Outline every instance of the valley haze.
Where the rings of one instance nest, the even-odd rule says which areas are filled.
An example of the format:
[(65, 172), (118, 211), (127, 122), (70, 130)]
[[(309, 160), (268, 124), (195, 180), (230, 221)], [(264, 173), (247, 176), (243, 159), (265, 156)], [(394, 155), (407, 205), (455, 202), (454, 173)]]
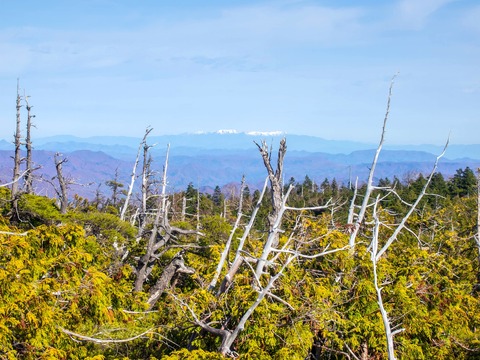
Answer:
[[(217, 184), (226, 192), (238, 186), (244, 174), (251, 190), (261, 187), (267, 174), (256, 144), (265, 141), (272, 149), (272, 157), (275, 158), (279, 142), (284, 136), (287, 141), (287, 152), (284, 163), (285, 183), (293, 177), (297, 182), (303, 182), (307, 174), (315, 183), (320, 183), (326, 178), (345, 184), (358, 177), (360, 183), (366, 181), (377, 144), (348, 141), (328, 140), (313, 136), (289, 134), (280, 131), (268, 132), (238, 132), (234, 130), (221, 130), (214, 132), (148, 136), (147, 143), (152, 146), (153, 168), (160, 179), (165, 159), (167, 144), (170, 144), (168, 175), (168, 192), (184, 191), (190, 182), (203, 191), (212, 191)], [(119, 179), (126, 187), (129, 182), (141, 137), (97, 136), (84, 138), (68, 135), (33, 139), (34, 162), (42, 167), (35, 174), (50, 179), (55, 175), (53, 156), (58, 151), (69, 160), (64, 165), (64, 174), (78, 183), (71, 188), (71, 196), (76, 193), (83, 197), (92, 198), (99, 189), (105, 196), (110, 196), (106, 181), (113, 179), (118, 168)], [(388, 145), (388, 138), (379, 159), (375, 180), (387, 177), (391, 179), (395, 176), (404, 181), (430, 172), (437, 156), (442, 152), (444, 145)], [(460, 168), (468, 167), (475, 169), (480, 166), (480, 144), (467, 145), (450, 144), (444, 157), (440, 161), (438, 171), (448, 178)], [(0, 179), (3, 184), (11, 179), (13, 144), (3, 138), (0, 142)], [(37, 193), (54, 196), (54, 191), (47, 182), (36, 181)]]

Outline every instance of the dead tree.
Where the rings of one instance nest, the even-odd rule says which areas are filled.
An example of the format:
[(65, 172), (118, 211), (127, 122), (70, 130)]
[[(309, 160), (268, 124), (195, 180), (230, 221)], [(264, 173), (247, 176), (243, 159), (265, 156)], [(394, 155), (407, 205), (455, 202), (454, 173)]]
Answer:
[(21, 107), (21, 99), (19, 85), (19, 81), (17, 78), (17, 86), (16, 109), (16, 130), (14, 136), (14, 144), (15, 148), (14, 153), (14, 161), (13, 176), (11, 192), (12, 199), (15, 203), (19, 190), (19, 185), (18, 181), (20, 178), (20, 168), (22, 160), (21, 155), (21, 115), (20, 111)]
[[(193, 234), (204, 235), (195, 231), (180, 229), (170, 225), (167, 217), (169, 204), (167, 203), (164, 211), (158, 211), (151, 231), (144, 255), (138, 260), (135, 273), (134, 291), (142, 291), (145, 284), (155, 266), (159, 261), (160, 257), (168, 250), (171, 243), (177, 236)], [(183, 261), (183, 252), (180, 252), (164, 270), (162, 274), (155, 284), (150, 290), (150, 297), (148, 301), (150, 308), (154, 306), (156, 302), (165, 289), (167, 285), (176, 273), (193, 273), (193, 269), (186, 267)], [(173, 267), (169, 268), (170, 264)]]
[(194, 269), (185, 265), (183, 255), (183, 251), (178, 252), (172, 260), (163, 270), (162, 274), (155, 284), (155, 285), (150, 288), (149, 293), (149, 297), (147, 301), (150, 310), (154, 306), (164, 291), (168, 288), (172, 281), (172, 279), (180, 274), (186, 274), (190, 275), (195, 273)]
[(32, 148), (31, 135), (32, 119), (36, 116), (31, 114), (32, 107), (28, 101), (29, 96), (24, 95), (24, 99), (26, 104), (27, 114), (27, 122), (25, 143), (26, 149), (26, 173), (24, 178), (25, 180), (25, 192), (29, 194), (33, 193), (33, 175)]
[(142, 149), (146, 143), (146, 139), (149, 134), (149, 133), (154, 129), (149, 127), (146, 130), (143, 138), (139, 145), (135, 162), (133, 168), (131, 176), (131, 181), (128, 189), (127, 194), (125, 201), (121, 210), (120, 217), (121, 220), (125, 220), (125, 216), (133, 190), (136, 175), (136, 171), (139, 161), (140, 157), (140, 153)]
[(141, 206), (139, 210), (138, 218), (139, 226), (139, 237), (142, 234), (147, 221), (147, 213), (148, 209), (147, 202), (150, 196), (152, 183), (150, 179), (151, 179), (153, 175), (151, 169), (151, 164), (153, 160), (149, 154), (149, 149), (155, 145), (148, 145), (145, 140), (143, 147), (143, 159), (142, 174), (141, 197)]
[(281, 208), (283, 200), (283, 162), (287, 148), (285, 137), (280, 142), (277, 159), (277, 166), (275, 171), (273, 168), (271, 162), (271, 154), (265, 141), (263, 141), (261, 146), (255, 142), (259, 150), (269, 177), (270, 185), (270, 190), (272, 209), (271, 213), (268, 216), (268, 222), (270, 230), (273, 228), (275, 221), (278, 217), (278, 214)]
[[(390, 84), (386, 111), (384, 118), (381, 136), (380, 141), (375, 153), (370, 170), (365, 194), (361, 205), (355, 221), (353, 224), (349, 242), (350, 248), (352, 252), (354, 251), (356, 238), (361, 225), (364, 220), (365, 215), (366, 211), (370, 204), (370, 196), (374, 188), (373, 181), (375, 170), (378, 160), (380, 153), (382, 149), (385, 138), (386, 130), (386, 126), (390, 110), (390, 105), (393, 86), (396, 74), (392, 79)], [(352, 203), (352, 208), (354, 206), (355, 197)]]
[(477, 228), (476, 235), (477, 243), (479, 250), (479, 262), (480, 260), (480, 168), (478, 168), (477, 171)]
[(161, 201), (161, 211), (165, 211), (167, 202), (166, 188), (167, 186), (167, 175), (169, 158), (170, 144), (167, 144), (166, 156), (164, 165), (163, 170), (162, 180)]
[(217, 266), (216, 272), (209, 286), (209, 290), (212, 291), (215, 287), (228, 256), (234, 235), (240, 223), (240, 221), (243, 215), (242, 213), (243, 199), (243, 194), (245, 186), (245, 177), (243, 176), (240, 189), (240, 193), (237, 218), (234, 225), (230, 233), (230, 235), (226, 243), (219, 262)]
[(373, 211), (374, 222), (374, 226), (372, 240), (370, 247), (371, 253), (371, 259), (373, 266), (374, 286), (376, 291), (377, 297), (377, 303), (379, 307), (382, 319), (384, 326), (387, 345), (388, 359), (391, 360), (395, 360), (396, 359), (395, 355), (393, 338), (395, 334), (404, 330), (405, 329), (399, 329), (395, 331), (392, 331), (391, 323), (387, 312), (384, 307), (384, 304), (381, 291), (382, 290), (379, 286), (377, 271), (377, 264), (378, 242), (380, 225), (380, 221), (377, 212), (377, 207), (379, 203), (379, 196), (377, 196)]
[(473, 287), (473, 292), (480, 292), (480, 168), (478, 168), (477, 171), (477, 221), (476, 232), (474, 236), (474, 238), (476, 245), (478, 253), (477, 257), (478, 261), (478, 265), (479, 267), (477, 271), (476, 282)]
[[(167, 200), (166, 192), (168, 163), (169, 145), (167, 151), (163, 174), (162, 185), (162, 192), (157, 201), (157, 210), (150, 235), (147, 244), (144, 255), (138, 260), (135, 273), (134, 291), (142, 291), (151, 273), (161, 257), (169, 249), (169, 245), (180, 235), (187, 235), (194, 234), (198, 236), (204, 235), (197, 231), (184, 230), (170, 225), (168, 217), (170, 203)], [(183, 257), (183, 251), (180, 251), (164, 269), (161, 275), (150, 289), (148, 302), (150, 309), (154, 306), (173, 278), (179, 274), (193, 274), (195, 270), (185, 265)]]
[[(256, 216), (260, 207), (265, 193), (267, 188), (268, 182), (268, 176), (265, 181), (263, 186), (262, 191), (253, 210), (248, 223), (245, 227), (236, 250), (235, 257), (217, 292), (217, 295), (224, 293), (233, 281), (234, 277), (242, 264), (245, 261), (244, 246), (256, 219)], [(236, 222), (240, 221), (240, 212)], [(211, 284), (209, 289), (213, 290)]]
[[(391, 225), (382, 223), (378, 212), (378, 208), (381, 201), (380, 194), (373, 203), (373, 226), (371, 242), (369, 246), (373, 268), (373, 280), (377, 298), (377, 303), (379, 307), (385, 331), (388, 356), (388, 360), (395, 360), (394, 340), (394, 336), (398, 333), (405, 330), (403, 328), (397, 329), (392, 325), (387, 312), (384, 307), (384, 302), (382, 296), (382, 289), (379, 285), (377, 270), (377, 264), (380, 259), (394, 242), (402, 230), (406, 228), (406, 223), (415, 210), (422, 199), (425, 195), (428, 187), (436, 171), (439, 161), (445, 153), (448, 144), (448, 140), (443, 151), (437, 158), (434, 164), (429, 176), (420, 193), (414, 203), (409, 205), (409, 209), (397, 225), (392, 233), (382, 246), (379, 242), (380, 227), (385, 226), (391, 230)], [(393, 189), (382, 189), (399, 197)]]
[[(258, 275), (253, 273), (255, 285), (254, 287), (258, 294), (255, 300), (245, 311), (236, 325), (229, 331), (224, 325), (220, 328), (215, 327), (205, 319), (200, 318), (188, 304), (173, 294), (169, 294), (187, 310), (190, 315), (192, 322), (210, 334), (218, 336), (222, 339), (221, 344), (218, 350), (222, 355), (236, 357), (237, 354), (232, 350), (232, 346), (239, 335), (244, 329), (247, 322), (266, 296), (270, 296), (276, 300), (288, 304), (284, 301), (271, 293), (277, 281), (285, 272), (291, 263), (297, 258), (314, 259), (332, 253), (347, 249), (348, 245), (342, 248), (327, 250), (327, 248), (320, 252), (315, 254), (304, 254), (292, 246), (292, 241), (287, 241), (285, 245), (280, 249), (271, 246), (273, 242), (273, 238), (278, 234), (280, 225), (285, 211), (302, 211), (311, 209), (309, 208), (295, 208), (287, 206), (286, 202), (293, 187), (292, 185), (285, 195), (282, 194), (282, 202), (268, 237), (265, 247), (269, 247), (269, 251), (265, 251), (262, 253), (277, 254), (273, 258), (269, 258), (268, 261), (275, 264), (275, 272), (269, 275), (266, 285), (262, 285)], [(263, 264), (267, 261), (261, 258), (256, 261)], [(325, 208), (330, 205), (315, 207), (315, 209)], [(286, 256), (286, 259), (282, 261), (280, 254)], [(235, 272), (238, 264), (231, 267)]]
[(68, 161), (66, 158), (62, 158), (62, 154), (58, 153), (55, 153), (54, 158), (58, 181), (60, 190), (55, 189), (60, 200), (60, 210), (63, 215), (67, 212), (68, 204), (68, 196), (67, 191), (68, 187), (67, 182), (63, 175), (63, 170), (62, 165)]

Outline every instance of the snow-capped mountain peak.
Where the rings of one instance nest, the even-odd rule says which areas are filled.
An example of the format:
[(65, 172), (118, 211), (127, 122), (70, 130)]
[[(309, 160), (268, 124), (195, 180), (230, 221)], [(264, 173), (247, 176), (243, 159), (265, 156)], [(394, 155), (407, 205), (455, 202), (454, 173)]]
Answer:
[(223, 130), (219, 130), (214, 133), (218, 134), (238, 134), (239, 132), (237, 130), (233, 129), (221, 129)]
[(256, 136), (278, 136), (285, 135), (286, 133), (282, 131), (249, 131), (251, 132), (246, 132), (247, 135)]

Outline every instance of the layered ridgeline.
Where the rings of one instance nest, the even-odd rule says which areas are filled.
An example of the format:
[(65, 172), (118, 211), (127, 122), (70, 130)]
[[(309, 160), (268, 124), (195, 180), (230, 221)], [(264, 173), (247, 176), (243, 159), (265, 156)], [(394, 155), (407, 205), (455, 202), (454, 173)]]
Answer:
[[(166, 147), (170, 143), (169, 181), (167, 192), (183, 191), (190, 183), (206, 192), (217, 186), (223, 188), (238, 184), (244, 174), (251, 189), (258, 189), (266, 178), (263, 169), (259, 166), (261, 159), (255, 144), (264, 141), (275, 146), (284, 136), (287, 140), (288, 151), (285, 161), (285, 183), (292, 179), (303, 181), (306, 175), (318, 185), (326, 179), (333, 180), (340, 184), (348, 184), (358, 178), (360, 182), (366, 180), (376, 144), (347, 141), (336, 141), (310, 136), (287, 134), (280, 132), (258, 132), (240, 133), (233, 130), (223, 130), (213, 133), (204, 133), (152, 136), (148, 137), (148, 144), (154, 146), (149, 150), (152, 157), (152, 168), (160, 173), (165, 159)], [(74, 180), (70, 190), (72, 195), (76, 193), (84, 197), (92, 198), (98, 190), (108, 192), (105, 183), (114, 179), (117, 172), (117, 181), (126, 184), (130, 181), (131, 172), (141, 138), (131, 137), (98, 136), (86, 138), (70, 136), (56, 136), (33, 140), (34, 149), (33, 160), (42, 167), (35, 172), (36, 176), (51, 179), (55, 174), (53, 155), (59, 151), (69, 160), (64, 165), (64, 174)], [(396, 177), (405, 182), (429, 171), (437, 155), (442, 151), (443, 145), (386, 146), (380, 156), (375, 179)], [(447, 178), (453, 175), (457, 169), (468, 167), (475, 169), (480, 165), (480, 145), (458, 145), (451, 143), (437, 170)], [(0, 144), (0, 182), (10, 182), (12, 175), (12, 144), (4, 140)], [(37, 193), (55, 195), (48, 181), (36, 181)]]

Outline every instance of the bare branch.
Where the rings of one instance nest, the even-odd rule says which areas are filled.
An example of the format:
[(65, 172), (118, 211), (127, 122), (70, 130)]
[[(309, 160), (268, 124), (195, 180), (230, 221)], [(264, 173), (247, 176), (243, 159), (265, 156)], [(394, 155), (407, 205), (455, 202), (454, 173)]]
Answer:
[(22, 233), (18, 233), (5, 231), (0, 231), (0, 234), (5, 235), (22, 236), (26, 236), (28, 233), (28, 231)]
[(367, 182), (367, 186), (363, 201), (356, 220), (354, 224), (353, 230), (351, 234), (349, 243), (352, 250), (354, 249), (356, 237), (359, 230), (362, 222), (364, 218), (367, 207), (369, 203), (371, 193), (373, 189), (373, 181), (375, 170), (381, 150), (382, 150), (386, 132), (386, 127), (388, 118), (390, 111), (390, 105), (392, 92), (394, 81), (397, 75), (395, 75), (391, 80), (387, 102), (387, 106), (383, 123), (382, 131), (380, 141), (376, 151), (374, 157), (370, 170), (369, 175)]
[(391, 330), (390, 321), (387, 313), (384, 307), (383, 302), (381, 291), (383, 289), (378, 286), (377, 265), (378, 257), (376, 256), (378, 247), (378, 243), (380, 223), (377, 212), (377, 206), (379, 203), (379, 196), (377, 196), (373, 213), (375, 223), (373, 231), (371, 246), (371, 259), (373, 267), (374, 282), (374, 286), (377, 294), (377, 301), (381, 314), (382, 319), (384, 326), (387, 343), (388, 359), (391, 360), (395, 360), (396, 359), (394, 351), (393, 334)]
[(403, 218), (400, 223), (385, 244), (381, 249), (376, 256), (377, 260), (382, 256), (389, 247), (396, 239), (398, 235), (405, 226), (406, 223), (410, 216), (414, 211), (421, 200), (425, 194), (428, 187), (435, 173), (438, 166), (439, 161), (444, 155), (449, 143), (448, 139), (441, 154), (437, 156), (436, 160), (429, 176), (421, 192), (414, 203), (410, 208), (406, 215)]
[(121, 210), (120, 218), (121, 220), (125, 220), (125, 216), (131, 196), (133, 189), (134, 184), (136, 175), (136, 169), (138, 165), (140, 156), (140, 153), (142, 148), (146, 143), (146, 139), (149, 134), (153, 129), (154, 128), (148, 127), (147, 128), (143, 138), (139, 145), (135, 162), (133, 168), (131, 177), (131, 181), (128, 189), (127, 194), (125, 201)]
[(153, 328), (149, 329), (146, 331), (133, 337), (128, 338), (124, 339), (103, 339), (95, 338), (76, 333), (68, 330), (61, 327), (58, 327), (62, 332), (66, 334), (79, 340), (86, 341), (88, 341), (100, 344), (115, 343), (120, 343), (129, 342), (144, 336), (153, 331), (154, 330)]
[(209, 286), (209, 290), (212, 291), (215, 287), (220, 275), (222, 269), (229, 253), (233, 237), (240, 223), (242, 215), (243, 194), (245, 187), (245, 177), (243, 177), (241, 182), (240, 195), (239, 203), (238, 208), (238, 214), (234, 225), (231, 231), (228, 239), (226, 243), (220, 259), (214, 276)]
[(255, 207), (251, 215), (249, 223), (248, 223), (240, 240), (239, 239), (239, 244), (236, 253), (235, 258), (233, 262), (234, 262), (234, 264), (241, 255), (242, 250), (243, 251), (244, 244), (246, 240), (254, 223), (256, 216), (261, 205), (262, 200), (266, 190), (269, 178), (267, 177), (265, 180), (264, 185), (262, 189), (262, 191)]
[(28, 170), (26, 170), (21, 174), (19, 174), (19, 177), (15, 179), (10, 182), (6, 183), (0, 185), (0, 189), (2, 187), (6, 187), (15, 183), (21, 180), (28, 172)]

